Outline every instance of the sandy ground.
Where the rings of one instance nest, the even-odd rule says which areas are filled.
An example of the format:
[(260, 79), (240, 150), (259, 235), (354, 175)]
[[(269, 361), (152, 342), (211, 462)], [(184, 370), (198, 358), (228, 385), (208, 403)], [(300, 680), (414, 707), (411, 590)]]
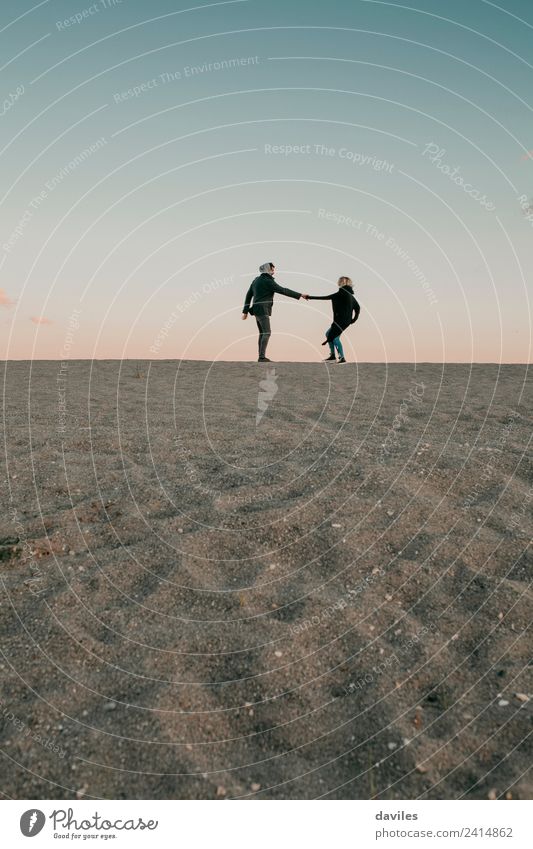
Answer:
[(296, 364), (100, 361), (93, 363), (3, 363), (5, 455), (1, 482), (0, 570), (2, 575), (0, 744), (3, 757), (1, 792), (8, 798), (497, 798), (531, 798), (531, 640), (525, 632), (531, 620), (532, 513), (531, 380), (524, 366)]

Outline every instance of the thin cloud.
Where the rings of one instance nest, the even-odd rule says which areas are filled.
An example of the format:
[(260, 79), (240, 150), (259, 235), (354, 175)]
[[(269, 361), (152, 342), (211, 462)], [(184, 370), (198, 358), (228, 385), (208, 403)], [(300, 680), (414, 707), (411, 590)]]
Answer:
[(9, 298), (4, 289), (0, 289), (0, 307), (8, 308), (14, 305), (16, 302)]
[(49, 319), (44, 316), (33, 316), (32, 315), (31, 320), (34, 324), (41, 325), (49, 325), (53, 324), (53, 321)]

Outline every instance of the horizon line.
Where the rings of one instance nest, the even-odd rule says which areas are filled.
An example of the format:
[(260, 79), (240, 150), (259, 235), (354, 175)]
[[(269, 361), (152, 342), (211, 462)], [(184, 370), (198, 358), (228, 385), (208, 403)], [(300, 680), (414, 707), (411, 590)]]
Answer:
[[(0, 363), (4, 363), (63, 362), (75, 363), (86, 362), (156, 362), (219, 363), (240, 363), (257, 364), (257, 359), (228, 360), (206, 359), (190, 359), (178, 357), (166, 358), (149, 358), (135, 357), (121, 358), (115, 357), (83, 358), (46, 358), (37, 357), (22, 359), (14, 358), (4, 359), (0, 358)], [(355, 360), (346, 364), (353, 365), (462, 365), (494, 365), (498, 366), (507, 365), (528, 366), (533, 365), (533, 362), (519, 361), (473, 360), (472, 361), (452, 360), (363, 360), (359, 361)], [(306, 364), (321, 365), (325, 360), (272, 360), (272, 364)]]

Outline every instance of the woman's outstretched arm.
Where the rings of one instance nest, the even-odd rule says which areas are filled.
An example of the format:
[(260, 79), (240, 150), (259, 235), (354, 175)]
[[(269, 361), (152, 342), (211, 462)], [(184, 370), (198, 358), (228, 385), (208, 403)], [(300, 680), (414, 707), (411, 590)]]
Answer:
[(333, 297), (335, 293), (333, 293), (328, 295), (322, 296), (313, 296), (309, 295), (307, 300), (332, 300)]

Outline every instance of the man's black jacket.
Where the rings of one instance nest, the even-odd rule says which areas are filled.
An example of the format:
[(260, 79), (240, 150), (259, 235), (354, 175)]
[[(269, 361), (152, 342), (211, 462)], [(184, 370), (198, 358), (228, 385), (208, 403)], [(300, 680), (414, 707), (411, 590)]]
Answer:
[(345, 329), (359, 318), (360, 306), (355, 297), (351, 286), (339, 287), (337, 291), (329, 295), (323, 296), (309, 296), (309, 300), (331, 300), (333, 309), (333, 321), (339, 328)]
[[(278, 285), (270, 274), (266, 273), (262, 273), (253, 280), (246, 295), (243, 309), (243, 313), (250, 313), (256, 316), (263, 315), (271, 315), (273, 303), (273, 298), (275, 293), (281, 294), (292, 298), (299, 299), (301, 294), (288, 288), (285, 288)], [(252, 298), (254, 304), (251, 306)]]

